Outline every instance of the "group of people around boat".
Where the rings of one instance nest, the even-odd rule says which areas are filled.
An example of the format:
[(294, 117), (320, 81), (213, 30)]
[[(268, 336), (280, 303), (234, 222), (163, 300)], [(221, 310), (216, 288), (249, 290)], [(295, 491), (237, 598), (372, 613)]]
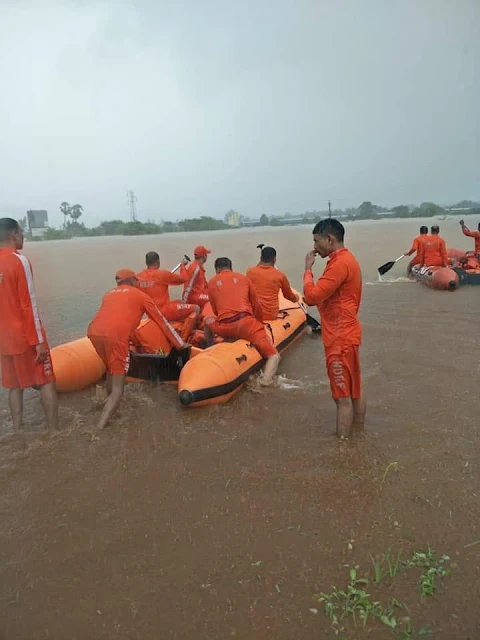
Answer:
[[(129, 269), (119, 269), (115, 276), (116, 286), (104, 295), (100, 307), (88, 328), (87, 335), (106, 368), (108, 394), (98, 425), (104, 428), (117, 408), (122, 396), (129, 366), (130, 342), (144, 314), (156, 324), (172, 347), (180, 351), (191, 348), (189, 341), (195, 330), (203, 323), (204, 347), (213, 344), (216, 335), (226, 339), (244, 339), (253, 344), (266, 361), (261, 383), (267, 386), (272, 383), (280, 361), (280, 355), (267, 332), (264, 323), (277, 318), (279, 311), (278, 292), (293, 303), (299, 302), (299, 296), (291, 288), (287, 276), (276, 267), (276, 250), (272, 247), (263, 247), (259, 263), (244, 274), (235, 271), (228, 256), (215, 259), (215, 275), (207, 282), (205, 266), (210, 250), (203, 246), (197, 246), (191, 264), (186, 257), (178, 267), (178, 273), (160, 269), (159, 254), (152, 251), (146, 254), (146, 269), (138, 273)], [(313, 230), (314, 249), (306, 255), (303, 279), (303, 299), (308, 306), (317, 306), (321, 319), (327, 371), (332, 395), (337, 407), (337, 436), (348, 440), (354, 427), (363, 428), (366, 406), (362, 391), (359, 351), (362, 335), (358, 314), (362, 295), (362, 280), (360, 267), (354, 256), (344, 245), (345, 227), (336, 219), (325, 219), (317, 223)], [(46, 334), (39, 316), (30, 261), (20, 253), (24, 242), (23, 230), (15, 219), (3, 218), (0, 222), (0, 350), (3, 387), (9, 390), (9, 405), (15, 430), (21, 428), (23, 419), (23, 391), (29, 387), (38, 388), (49, 428), (58, 428), (58, 404), (51, 356)], [(447, 266), (448, 258), (444, 240), (439, 235), (439, 226), (432, 226), (430, 235), (424, 225), (407, 255), (417, 254), (409, 266), (410, 271), (414, 264)], [(312, 270), (317, 255), (328, 259), (323, 275), (315, 283)], [(471, 232), (461, 220), (462, 233), (475, 239), (475, 256), (480, 262), (480, 223), (478, 232)], [(170, 300), (169, 287), (183, 285), (181, 300)], [(213, 315), (202, 316), (202, 311), (209, 302)], [(178, 331), (170, 322), (183, 322)]]

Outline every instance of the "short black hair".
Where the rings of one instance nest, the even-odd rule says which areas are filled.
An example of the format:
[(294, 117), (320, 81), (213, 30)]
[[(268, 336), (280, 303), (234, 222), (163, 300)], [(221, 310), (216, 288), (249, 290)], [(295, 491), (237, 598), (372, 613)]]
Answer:
[(160, 261), (160, 258), (158, 253), (153, 251), (147, 253), (145, 257), (146, 265), (150, 266)]
[(431, 233), (434, 234), (438, 234), (440, 230), (439, 226), (437, 225), (433, 225), (431, 228)]
[(0, 218), (0, 242), (4, 242), (8, 241), (12, 233), (18, 232), (21, 228), (17, 220), (10, 218)]
[(428, 227), (424, 225), (420, 227), (420, 234), (428, 234)]
[(232, 262), (229, 258), (225, 257), (220, 257), (215, 260), (214, 266), (215, 270), (225, 269), (229, 269), (232, 270)]
[(276, 250), (272, 247), (270, 247), (266, 246), (268, 247), (263, 247), (261, 251), (261, 261), (267, 263), (273, 262), (273, 261), (276, 257)]
[(319, 221), (315, 226), (313, 230), (313, 235), (320, 235), (322, 236), (333, 235), (338, 242), (343, 242), (344, 238), (345, 230), (344, 226), (337, 220), (332, 218), (328, 218)]
[(480, 232), (480, 221), (478, 224), (478, 229)]

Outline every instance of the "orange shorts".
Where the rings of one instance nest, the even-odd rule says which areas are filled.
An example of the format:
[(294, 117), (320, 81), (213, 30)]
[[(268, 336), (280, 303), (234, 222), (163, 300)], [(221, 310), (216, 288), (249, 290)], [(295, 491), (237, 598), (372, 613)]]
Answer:
[(21, 354), (15, 355), (1, 355), (2, 387), (9, 389), (24, 389), (30, 387), (42, 386), (51, 382), (55, 382), (55, 378), (52, 366), (50, 352), (47, 345), (47, 358), (45, 362), (40, 364), (35, 362), (36, 356), (36, 350), (33, 346), (27, 351)]
[(252, 343), (262, 356), (264, 358), (268, 358), (279, 353), (268, 336), (265, 327), (262, 323), (252, 316), (248, 316), (231, 323), (214, 321), (208, 325), (211, 330), (218, 335), (225, 338), (230, 338), (243, 339)]
[(172, 301), (161, 308), (161, 312), (168, 321), (176, 321), (180, 322), (184, 320), (192, 313), (196, 311), (194, 304), (186, 304), (179, 301)]
[(325, 348), (327, 370), (333, 399), (347, 398), (358, 399), (361, 395), (361, 374), (358, 345), (351, 345), (344, 347), (333, 347)]
[(129, 342), (118, 340), (103, 336), (96, 336), (90, 335), (88, 336), (99, 356), (104, 363), (107, 371), (110, 375), (126, 375), (129, 367), (130, 358), (129, 347)]

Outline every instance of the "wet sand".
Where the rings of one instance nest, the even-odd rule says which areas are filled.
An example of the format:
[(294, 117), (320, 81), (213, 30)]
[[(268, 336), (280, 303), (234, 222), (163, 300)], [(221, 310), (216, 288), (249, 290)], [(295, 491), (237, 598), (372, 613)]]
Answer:
[[(347, 586), (348, 566), (360, 565), (359, 574), (370, 570), (370, 557), (385, 553), (390, 546), (406, 556), (431, 544), (438, 554), (449, 554), (453, 568), (430, 599), (419, 595), (417, 570), (367, 589), (382, 601), (393, 595), (408, 606), (415, 627), (431, 626), (434, 638), (480, 638), (478, 607), (480, 550), (478, 514), (478, 378), (480, 370), (476, 353), (480, 291), (467, 287), (454, 293), (430, 291), (422, 285), (404, 281), (402, 262), (379, 283), (375, 268), (407, 250), (421, 220), (349, 224), (347, 242), (360, 260), (364, 276), (362, 368), (369, 405), (366, 432), (345, 446), (333, 437), (335, 409), (330, 397), (320, 340), (310, 335), (283, 357), (280, 371), (295, 384), (262, 391), (244, 390), (228, 405), (186, 411), (178, 405), (173, 387), (130, 386), (118, 416), (103, 434), (94, 431), (99, 409), (92, 390), (61, 398), (62, 431), (53, 438), (40, 433), (43, 421), (35, 392), (29, 395), (25, 436), (12, 435), (4, 393), (0, 397), (1, 425), (0, 638), (56, 639), (245, 638), (306, 639), (334, 637), (328, 620), (313, 594)], [(265, 242), (277, 247), (280, 267), (300, 287), (304, 253), (312, 246), (309, 226), (153, 237), (99, 239), (30, 244), (25, 251), (33, 262), (41, 311), (52, 345), (83, 335), (104, 291), (112, 285), (112, 275), (118, 266), (140, 268), (145, 251), (157, 249), (169, 268), (198, 243), (211, 247), (215, 256), (228, 255), (240, 271), (257, 261), (256, 243)], [(392, 631), (380, 624), (346, 628), (345, 638), (396, 638)], [(439, 221), (450, 246), (470, 248), (470, 241), (459, 234), (458, 220)]]

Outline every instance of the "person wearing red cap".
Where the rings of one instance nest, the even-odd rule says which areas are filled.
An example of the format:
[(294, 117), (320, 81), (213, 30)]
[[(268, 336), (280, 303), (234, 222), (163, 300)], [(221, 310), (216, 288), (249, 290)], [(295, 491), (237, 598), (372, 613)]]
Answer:
[(140, 288), (151, 297), (153, 301), (167, 320), (171, 321), (184, 322), (180, 334), (183, 340), (187, 341), (197, 324), (201, 308), (197, 305), (184, 303), (180, 300), (170, 301), (169, 292), (169, 286), (177, 286), (185, 283), (188, 279), (188, 273), (185, 266), (189, 262), (185, 257), (180, 264), (180, 274), (160, 269), (160, 258), (158, 253), (151, 251), (146, 254), (146, 269), (137, 274), (140, 284)]
[(188, 279), (185, 284), (182, 299), (183, 304), (194, 304), (203, 308), (209, 300), (208, 293), (208, 287), (206, 278), (204, 265), (207, 260), (207, 256), (212, 252), (204, 246), (197, 246), (194, 250), (194, 261), (187, 267)]
[(31, 265), (28, 259), (18, 252), (23, 248), (24, 238), (23, 231), (16, 220), (3, 217), (0, 221), (0, 352), (2, 379), (2, 386), (9, 390), (9, 405), (15, 430), (21, 429), (23, 421), (23, 396), (25, 388), (32, 387), (40, 390), (40, 398), (47, 420), (48, 429), (58, 428), (58, 403), (53, 369), (46, 334), (40, 319), (37, 304)]
[(263, 321), (262, 308), (257, 297), (253, 284), (245, 275), (233, 271), (231, 259), (223, 257), (215, 260), (215, 267), (216, 275), (208, 282), (208, 290), (212, 309), (216, 317), (206, 318), (204, 325), (205, 337), (207, 344), (211, 344), (215, 334), (225, 338), (243, 339), (253, 344), (262, 357), (267, 359), (263, 377), (260, 381), (262, 385), (267, 386), (271, 384), (280, 362), (280, 355), (268, 336)]
[(126, 376), (129, 365), (129, 339), (134, 333), (144, 313), (146, 313), (165, 335), (172, 346), (180, 350), (188, 348), (186, 344), (157, 308), (150, 297), (138, 288), (139, 280), (134, 271), (127, 269), (120, 269), (115, 276), (117, 286), (105, 294), (100, 307), (88, 328), (87, 334), (99, 356), (105, 364), (107, 372), (107, 387), (108, 397), (106, 401), (98, 424), (98, 428), (104, 428), (117, 408), (123, 394)]

